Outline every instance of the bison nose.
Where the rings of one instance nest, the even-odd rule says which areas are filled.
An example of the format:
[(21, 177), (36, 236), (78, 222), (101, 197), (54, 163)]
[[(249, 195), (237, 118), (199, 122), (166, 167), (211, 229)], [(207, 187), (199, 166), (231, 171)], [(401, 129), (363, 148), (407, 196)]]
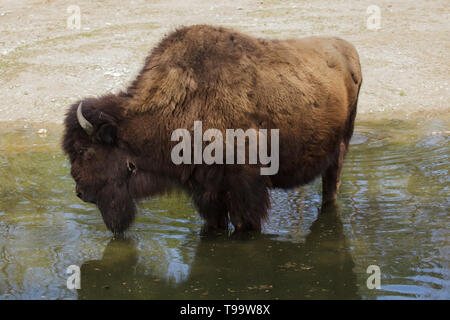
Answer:
[(79, 187), (78, 186), (77, 184), (76, 188), (76, 192), (77, 198), (78, 196), (81, 200), (82, 198), (82, 192), (81, 192)]
[(96, 204), (96, 202), (94, 196), (89, 193), (81, 191), (79, 187), (77, 185), (76, 189), (76, 193), (77, 197), (81, 199), (82, 201), (90, 203)]

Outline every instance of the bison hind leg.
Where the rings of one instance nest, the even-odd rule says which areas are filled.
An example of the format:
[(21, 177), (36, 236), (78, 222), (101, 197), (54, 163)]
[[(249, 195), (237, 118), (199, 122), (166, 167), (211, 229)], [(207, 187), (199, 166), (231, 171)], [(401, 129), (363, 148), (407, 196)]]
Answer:
[(332, 202), (336, 200), (339, 189), (341, 183), (340, 178), (344, 158), (347, 148), (346, 142), (341, 142), (337, 148), (334, 154), (331, 162), (329, 166), (322, 175), (322, 203), (325, 204)]
[[(339, 189), (341, 182), (340, 178), (344, 159), (349, 147), (349, 143), (353, 134), (354, 128), (355, 119), (357, 110), (357, 104), (358, 100), (356, 97), (356, 100), (350, 108), (351, 110), (347, 122), (345, 130), (343, 139), (336, 148), (335, 152), (332, 157), (331, 162), (329, 166), (322, 175), (322, 204), (332, 203), (336, 200)], [(358, 89), (358, 95), (359, 93), (359, 87)]]

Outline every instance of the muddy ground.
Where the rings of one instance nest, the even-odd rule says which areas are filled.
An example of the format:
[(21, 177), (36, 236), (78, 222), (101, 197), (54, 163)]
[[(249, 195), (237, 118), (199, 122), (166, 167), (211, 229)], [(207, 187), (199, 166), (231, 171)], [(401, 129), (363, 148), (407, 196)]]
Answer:
[[(122, 90), (136, 75), (149, 51), (163, 36), (178, 26), (205, 23), (232, 27), (252, 35), (270, 38), (288, 38), (315, 35), (330, 35), (339, 36), (352, 42), (360, 53), (364, 78), (359, 107), (358, 119), (425, 118), (440, 118), (449, 116), (450, 24), (450, 4), (448, 0), (416, 1), (409, 0), (387, 1), (383, 0), (355, 1), (279, 1), (275, 0), (253, 1), (246, 0), (232, 1), (167, 0), (161, 1), (89, 1), (85, 0), (51, 1), (0, 0), (0, 121), (23, 121), (61, 123), (67, 106), (82, 97)], [(371, 4), (380, 7), (380, 29), (368, 30), (367, 21), (370, 15), (366, 11)], [(67, 19), (74, 13), (67, 10), (71, 6), (78, 6), (81, 13), (80, 30), (67, 28)]]

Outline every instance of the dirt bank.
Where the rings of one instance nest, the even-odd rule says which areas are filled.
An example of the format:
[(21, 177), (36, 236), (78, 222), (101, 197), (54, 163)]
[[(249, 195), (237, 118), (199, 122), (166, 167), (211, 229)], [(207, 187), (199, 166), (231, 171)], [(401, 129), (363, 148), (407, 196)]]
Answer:
[[(133, 79), (149, 51), (163, 35), (181, 25), (205, 23), (232, 27), (252, 35), (273, 38), (302, 37), (312, 35), (334, 35), (342, 37), (354, 43), (360, 53), (364, 78), (358, 115), (360, 119), (374, 118), (449, 117), (450, 29), (449, 18), (450, 8), (448, 0), (437, 0), (421, 2), (403, 0), (393, 1), (274, 1), (202, 1), (196, 0), (174, 1), (116, 1), (108, 0), (96, 2), (83, 0), (71, 1), (39, 1), (3, 0), (0, 4), (0, 121), (21, 121), (61, 123), (67, 106), (81, 97), (101, 94), (122, 89)], [(367, 7), (377, 5), (380, 9), (380, 29), (371, 31), (367, 27)], [(67, 28), (67, 19), (75, 13), (67, 9), (73, 5), (78, 6), (81, 13), (80, 30)]]

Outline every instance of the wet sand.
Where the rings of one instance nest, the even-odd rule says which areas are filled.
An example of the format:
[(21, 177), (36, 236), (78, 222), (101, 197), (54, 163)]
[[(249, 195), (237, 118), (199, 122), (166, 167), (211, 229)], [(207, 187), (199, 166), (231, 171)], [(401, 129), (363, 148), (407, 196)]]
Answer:
[[(450, 25), (448, 21), (450, 6), (447, 0), (436, 0), (423, 2), (407, 1), (328, 1), (203, 1), (194, 0), (180, 1), (104, 1), (100, 3), (82, 0), (72, 1), (41, 1), (3, 0), (0, 4), (0, 121), (13, 121), (62, 123), (66, 108), (81, 97), (99, 95), (123, 89), (133, 80), (150, 50), (164, 35), (180, 26), (204, 23), (231, 27), (255, 36), (280, 39), (319, 35), (339, 36), (353, 43), (360, 53), (364, 79), (360, 97), (358, 120), (384, 119), (443, 118), (449, 116)], [(379, 30), (367, 29), (367, 8), (374, 4), (379, 5), (381, 17)], [(67, 28), (67, 19), (73, 14), (67, 11), (70, 5), (77, 5), (81, 12), (80, 30)]]

